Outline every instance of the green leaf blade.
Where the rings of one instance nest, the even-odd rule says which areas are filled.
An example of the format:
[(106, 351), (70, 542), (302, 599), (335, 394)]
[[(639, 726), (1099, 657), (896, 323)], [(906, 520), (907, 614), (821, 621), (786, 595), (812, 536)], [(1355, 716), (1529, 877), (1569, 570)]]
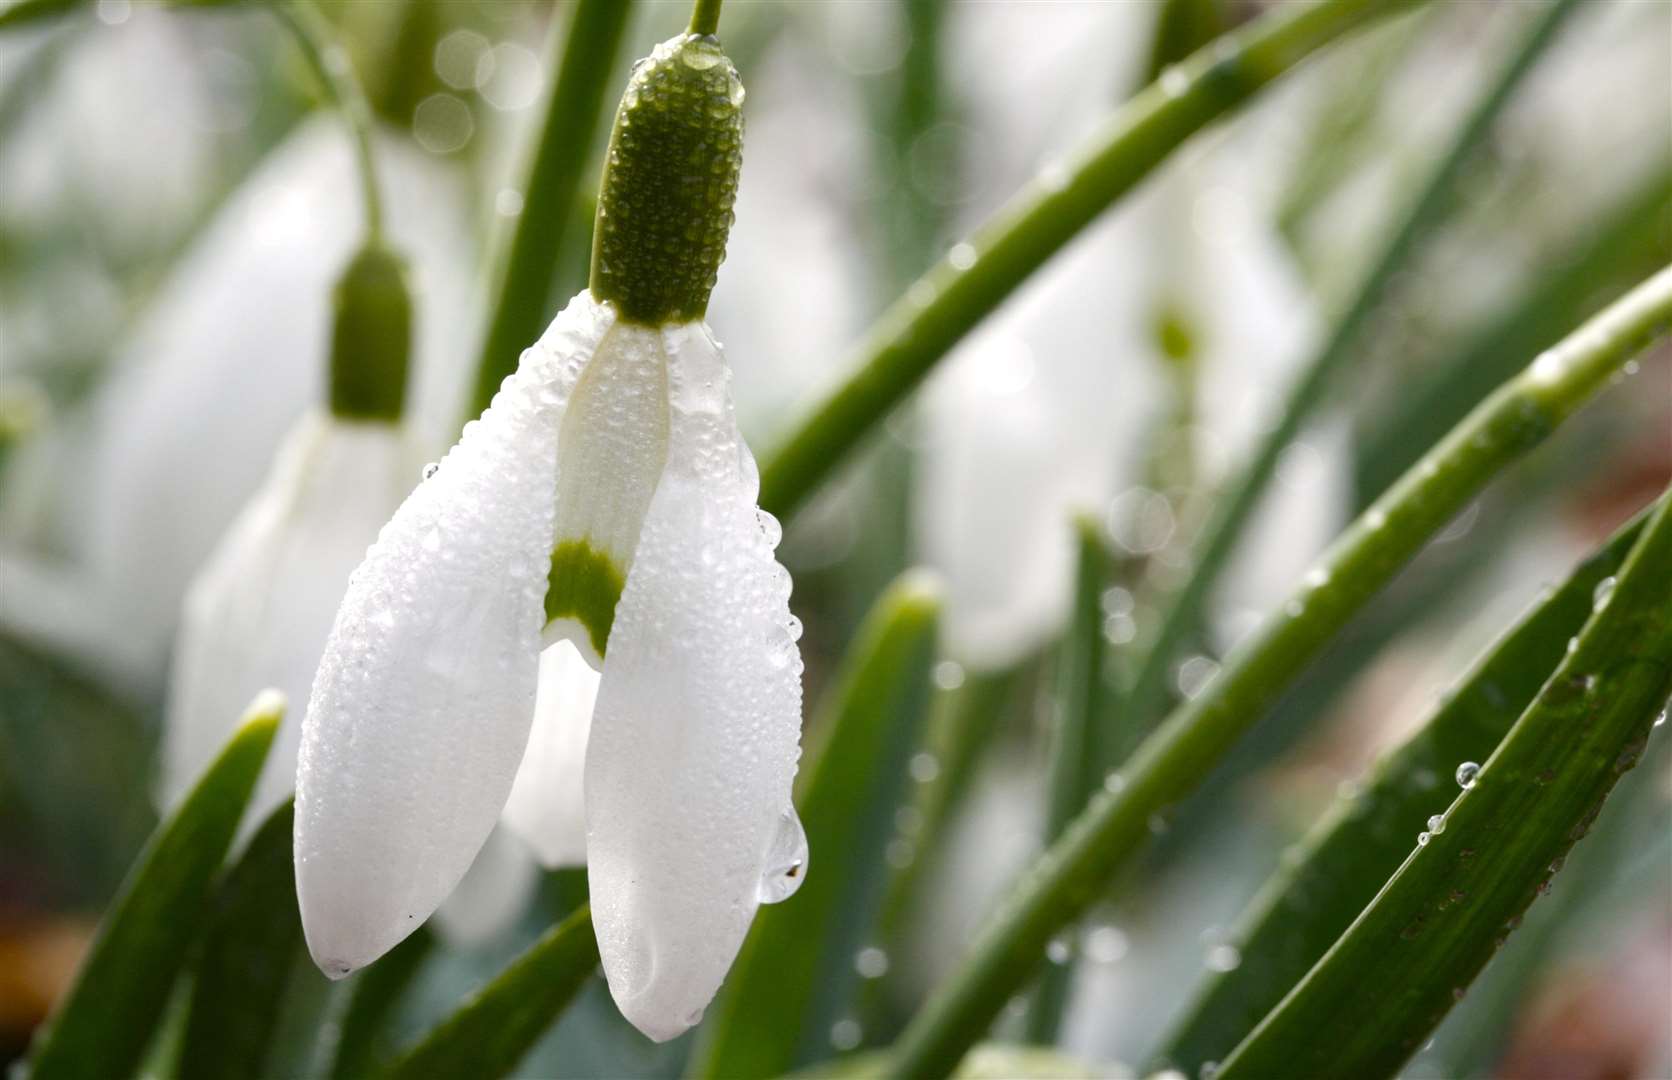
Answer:
[(1572, 573), (1562, 586), (1537, 605), (1475, 665), (1411, 738), (1381, 760), (1360, 792), (1340, 799), (1296, 853), (1263, 887), (1228, 940), (1239, 950), (1240, 964), (1205, 981), (1197, 999), (1158, 1053), (1156, 1066), (1195, 1075), (1208, 1063), (1224, 1060), (1237, 1045), (1330, 948), (1409, 855), (1416, 835), (1431, 815), (1444, 813), (1456, 791), (1451, 778), (1459, 762), (1486, 761), (1565, 654), (1567, 643), (1591, 613), (1595, 588), (1618, 571), (1642, 529), (1642, 517), (1627, 525)]
[(283, 697), (270, 691), (256, 698), (234, 735), (185, 799), (148, 842), (107, 915), (69, 993), (37, 1037), (28, 1073), (36, 1080), (125, 1076), (137, 1068), (169, 998), (169, 992), (199, 931), (212, 886), (265, 760), (284, 710)]
[(393, 1080), (428, 1080), (435, 1077), (460, 1076), (487, 1078), (508, 1076), (571, 1001), (598, 964), (599, 956), (589, 907), (584, 906), (551, 929), (488, 984), (472, 996), (393, 1064), (386, 1075)]
[(824, 707), (826, 740), (803, 773), (798, 808), (813, 856), (807, 880), (790, 900), (761, 909), (711, 1013), (708, 1033), (689, 1071), (695, 1077), (771, 1076), (796, 1065), (798, 1048), (828, 1029), (827, 1020), (852, 982), (852, 960), (858, 937), (872, 925), (881, 890), (866, 888), (868, 870), (879, 863), (911, 750), (919, 744), (940, 607), (939, 586), (921, 572), (908, 572), (884, 593), (865, 622)]
[(1656, 716), (1672, 690), (1672, 597), (1664, 586), (1672, 577), (1672, 500), (1663, 500), (1627, 559), (1610, 599), (1590, 617), (1572, 649), (1469, 786), (1446, 813), (1444, 827), (1413, 852), (1372, 902), (1309, 974), (1233, 1053), (1218, 1075), (1232, 1080), (1276, 1074), (1376, 1077), (1393, 1075), (1454, 1005), (1589, 827), (1618, 778), (1637, 762)]
[(295, 890), (292, 842), (294, 804), (289, 800), (264, 822), (224, 881), (216, 897), (195, 968), (179, 1070), (182, 1080), (215, 1080), (222, 1077), (263, 1075), (280, 1017), (282, 1000), (302, 957), (302, 933)]

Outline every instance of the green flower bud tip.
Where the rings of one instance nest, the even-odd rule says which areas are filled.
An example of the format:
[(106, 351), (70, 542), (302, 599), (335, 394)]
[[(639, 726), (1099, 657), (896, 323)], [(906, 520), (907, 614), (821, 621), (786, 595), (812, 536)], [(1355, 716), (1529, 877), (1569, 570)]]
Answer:
[(405, 398), (412, 317), (412, 307), (404, 259), (392, 251), (379, 245), (367, 245), (356, 254), (335, 287), (329, 382), (331, 412), (337, 417), (354, 420), (396, 421), (401, 417)]
[(735, 68), (713, 36), (686, 34), (664, 42), (636, 65), (616, 115), (601, 184), (595, 230), (590, 289), (596, 299), (614, 304), (622, 320), (655, 326), (702, 319), (725, 252), (741, 164), (743, 88)]

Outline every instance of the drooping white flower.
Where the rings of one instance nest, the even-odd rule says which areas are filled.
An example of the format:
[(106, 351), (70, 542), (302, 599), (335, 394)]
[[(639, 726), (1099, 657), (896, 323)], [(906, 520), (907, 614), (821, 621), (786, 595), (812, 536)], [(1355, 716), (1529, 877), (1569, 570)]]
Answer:
[[(347, 421), (319, 412), (307, 414), (288, 437), (266, 482), (240, 515), (188, 592), (171, 678), (163, 743), (162, 804), (172, 806), (192, 785), (223, 744), (254, 689), (277, 686), (293, 702), (305, 702), (339, 601), (351, 574), (380, 527), (416, 483), (421, 459), (397, 423)], [(301, 724), (282, 724), (244, 820), (254, 826), (288, 798), (292, 789)]]
[[(788, 612), (789, 575), (774, 559), (779, 525), (757, 508), (758, 470), (737, 429), (725, 361), (701, 317), (722, 253), (736, 185), (742, 87), (713, 38), (687, 35), (663, 44), (637, 69), (618, 113), (600, 206), (592, 289), (577, 296), (522, 359), (484, 414), (396, 512), (350, 582), (312, 691), (298, 770), (296, 858), (298, 896), (309, 950), (325, 973), (339, 977), (377, 958), (423, 922), (456, 885), (504, 810), (550, 862), (573, 860), (578, 785), (595, 926), (605, 973), (622, 1013), (652, 1039), (669, 1039), (694, 1024), (724, 977), (759, 904), (788, 897), (805, 871), (805, 840), (789, 799), (800, 733), (799, 625)], [(573, 765), (584, 742), (584, 779)], [(539, 698), (540, 734), (529, 740)]]

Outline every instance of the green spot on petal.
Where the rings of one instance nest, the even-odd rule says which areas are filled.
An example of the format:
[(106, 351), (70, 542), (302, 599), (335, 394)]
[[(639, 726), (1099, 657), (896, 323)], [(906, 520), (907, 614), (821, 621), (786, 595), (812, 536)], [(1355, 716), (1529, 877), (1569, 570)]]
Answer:
[(562, 541), (553, 551), (545, 601), (547, 623), (570, 617), (586, 628), (592, 646), (599, 658), (604, 657), (616, 607), (625, 583), (625, 573), (604, 553), (583, 539)]

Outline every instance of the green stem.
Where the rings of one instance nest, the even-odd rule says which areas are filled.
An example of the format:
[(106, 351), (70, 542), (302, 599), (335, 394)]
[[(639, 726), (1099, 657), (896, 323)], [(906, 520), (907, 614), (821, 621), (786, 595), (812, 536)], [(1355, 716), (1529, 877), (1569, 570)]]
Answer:
[(1248, 99), (1317, 50), (1369, 21), (1418, 4), (1424, 0), (1323, 0), (1311, 4), (1287, 5), (1191, 56), (1115, 112), (1098, 134), (1063, 166), (1046, 170), (888, 309), (860, 345), (848, 379), (815, 407), (768, 459), (762, 471), (761, 505), (781, 518), (790, 514), (860, 441), (968, 331), (995, 309), (1015, 288), (1118, 198), (1133, 188), (1186, 139)]
[(1081, 914), (1148, 834), (1148, 821), (1194, 790), (1238, 739), (1389, 579), (1494, 476), (1543, 440), (1672, 320), (1672, 268), (1654, 276), (1573, 333), (1487, 399), (1339, 538), (1283, 606), (1227, 662), (1220, 674), (1146, 740), (1018, 886), (973, 949), (962, 971), (946, 982), (903, 1033), (891, 1073), (903, 1077), (928, 1077), (948, 1073), (1038, 964), (1049, 938)]
[(1227, 495), (1217, 500), (1195, 546), (1192, 575), (1167, 604), (1158, 631), (1140, 661), (1130, 690), (1112, 711), (1126, 723), (1144, 731), (1163, 710), (1171, 667), (1184, 639), (1198, 627), (1204, 602), (1217, 584), (1252, 513), (1258, 505), (1286, 449), (1322, 399), (1333, 377), (1358, 351), (1359, 339), (1421, 240), (1446, 213), (1458, 175), (1483, 142), (1502, 109), (1542, 53), (1551, 44), (1566, 17), (1580, 8), (1578, 0), (1553, 0), (1519, 44), (1474, 107), (1414, 201), (1410, 204), (1327, 338), (1290, 390), (1275, 427), (1266, 433), (1243, 471), (1228, 486)]
[(278, 20), (290, 33), (302, 56), (319, 81), (327, 100), (342, 116), (352, 140), (364, 212), (366, 239), (374, 244), (382, 239), (383, 214), (373, 147), (371, 114), (362, 88), (354, 73), (350, 59), (335, 30), (310, 0), (282, 0), (270, 6)]
[(688, 30), (690, 34), (711, 36), (717, 33), (722, 4), (722, 0), (696, 0)]
[(469, 413), (473, 418), (486, 408), (503, 379), (515, 370), (523, 349), (535, 342), (549, 317), (554, 281), (567, 232), (585, 222), (577, 194), (604, 112), (606, 94), (632, 6), (624, 0), (580, 0), (566, 28), (555, 20), (546, 53), (548, 69), (558, 73), (546, 102), (542, 122), (525, 174), (523, 211), (516, 219), (497, 272), (492, 307), (482, 341)]

